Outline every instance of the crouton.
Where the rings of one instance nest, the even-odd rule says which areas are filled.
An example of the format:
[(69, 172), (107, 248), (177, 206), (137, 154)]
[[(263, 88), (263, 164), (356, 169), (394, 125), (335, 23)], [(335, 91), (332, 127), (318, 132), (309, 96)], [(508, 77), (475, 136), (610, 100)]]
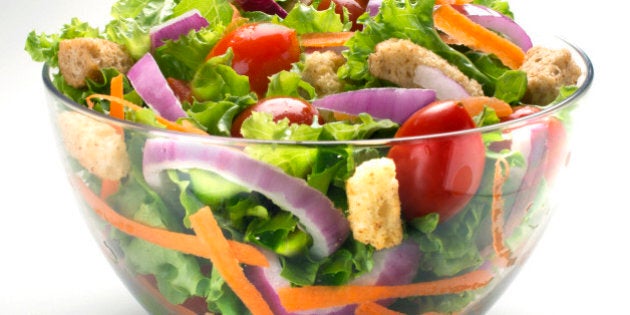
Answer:
[(58, 123), (63, 144), (69, 155), (76, 159), (80, 164), (92, 173), (103, 179), (114, 180), (118, 180), (124, 177), (128, 174), (130, 167), (130, 161), (127, 152), (124, 140), (123, 135), (110, 125), (95, 120), (79, 113), (66, 111), (58, 115)]
[(115, 68), (121, 72), (125, 73), (132, 66), (133, 62), (132, 58), (123, 49), (120, 45), (104, 39), (94, 38), (74, 38), (76, 39), (62, 40), (59, 44), (58, 59), (60, 72), (67, 83), (76, 88), (85, 87), (87, 78), (98, 82), (102, 80), (102, 76), (100, 70), (104, 68)]
[(527, 73), (528, 85), (523, 100), (526, 103), (541, 105), (546, 105), (553, 101), (559, 94), (559, 89), (563, 86), (576, 84), (578, 78), (581, 74), (581, 70), (578, 65), (574, 62), (569, 51), (565, 49), (553, 49), (536, 46), (527, 51), (524, 62), (520, 69)]
[(346, 185), (348, 200), (348, 220), (354, 237), (357, 241), (371, 245), (378, 250), (401, 244), (403, 235), (400, 202), (398, 191), (398, 185), (394, 161), (388, 158), (380, 158), (366, 161), (357, 167), (353, 176), (347, 180)]
[[(378, 78), (389, 81), (401, 87), (410, 88), (429, 88), (425, 86), (422, 86), (423, 78), (418, 77), (418, 72), (416, 71), (419, 66), (425, 66), (437, 69), (445, 75), (462, 86), (467, 93), (472, 96), (484, 96), (482, 87), (476, 80), (469, 78), (456, 67), (450, 64), (444, 59), (430, 50), (416, 44), (408, 40), (398, 39), (389, 39), (376, 45), (375, 52), (369, 55), (368, 60), (370, 73)], [(442, 96), (438, 94), (438, 98), (445, 98)]]
[(337, 73), (338, 68), (345, 63), (345, 58), (341, 55), (332, 51), (327, 51), (321, 52), (315, 51), (315, 52), (308, 54), (305, 59), (302, 75), (303, 80), (311, 84), (315, 89), (318, 96), (322, 96), (337, 93), (343, 90), (343, 82), (338, 78)]

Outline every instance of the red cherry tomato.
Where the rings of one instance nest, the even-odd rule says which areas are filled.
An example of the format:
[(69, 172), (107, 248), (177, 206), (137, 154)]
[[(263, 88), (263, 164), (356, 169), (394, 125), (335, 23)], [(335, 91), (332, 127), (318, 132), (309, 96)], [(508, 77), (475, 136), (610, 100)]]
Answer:
[(176, 96), (181, 102), (185, 102), (192, 103), (193, 99), (192, 90), (188, 82), (170, 77), (166, 79), (169, 86), (173, 91)]
[(545, 163), (545, 168), (544, 175), (549, 184), (552, 186), (559, 171), (568, 164), (570, 156), (570, 149), (568, 143), (568, 136), (562, 122), (555, 117), (550, 117), (547, 123), (547, 130), (548, 130), (546, 147), (547, 149), (547, 157)]
[(312, 125), (314, 117), (319, 116), (319, 111), (311, 104), (301, 99), (286, 97), (278, 97), (276, 98), (270, 98), (262, 100), (240, 113), (233, 122), (231, 132), (232, 136), (237, 137), (242, 137), (240, 130), (244, 120), (251, 116), (251, 112), (262, 112), (272, 114), (274, 122), (276, 122), (286, 118), (292, 123)]
[[(544, 168), (544, 178), (551, 184), (553, 183), (559, 171), (568, 164), (570, 156), (570, 152), (567, 138), (567, 134), (563, 124), (557, 117), (550, 117), (545, 119), (546, 121), (547, 137), (545, 145), (546, 147), (546, 156)], [(541, 109), (535, 106), (524, 106), (515, 110), (514, 113), (507, 117), (505, 120), (513, 120), (539, 112)]]
[(294, 62), (299, 61), (300, 55), (300, 49), (296, 30), (284, 26), (271, 23), (249, 23), (241, 26), (224, 36), (215, 46), (207, 58), (224, 54), (228, 48), (232, 48), (234, 54), (233, 61), (233, 67), (237, 73), (249, 76), (250, 88), (260, 96), (266, 92), (269, 81), (268, 77), (282, 70), (289, 70)]
[[(352, 23), (352, 27), (351, 30), (361, 30), (363, 26), (356, 22), (357, 18), (365, 12), (367, 8), (368, 2), (367, 0), (332, 0), (335, 3), (335, 12), (341, 16), (343, 22), (343, 8), (347, 9), (349, 13), (349, 18)], [(324, 10), (330, 8), (331, 0), (323, 0), (319, 4), (317, 10)]]
[[(471, 133), (460, 136), (442, 137), (393, 146), (387, 155), (395, 161), (403, 214), (408, 220), (434, 212), (439, 214), (442, 222), (452, 217), (466, 205), (478, 189), (482, 178), (485, 162), (485, 149), (480, 133)], [(464, 107), (454, 101), (439, 101), (431, 104), (413, 114), (401, 127), (395, 137), (423, 135), (464, 130), (474, 128), (475, 124)]]

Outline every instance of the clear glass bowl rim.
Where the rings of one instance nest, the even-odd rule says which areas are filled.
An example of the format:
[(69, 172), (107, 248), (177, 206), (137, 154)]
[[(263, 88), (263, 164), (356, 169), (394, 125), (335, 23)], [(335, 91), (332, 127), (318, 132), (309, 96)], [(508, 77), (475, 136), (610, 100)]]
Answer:
[(200, 135), (168, 130), (124, 120), (116, 119), (96, 111), (91, 110), (84, 106), (75, 102), (56, 89), (51, 79), (51, 67), (45, 63), (42, 70), (42, 75), (45, 87), (57, 100), (76, 111), (100, 121), (121, 126), (126, 129), (133, 129), (137, 131), (149, 132), (157, 136), (183, 138), (190, 141), (207, 142), (218, 144), (231, 145), (263, 144), (272, 145), (326, 146), (348, 145), (360, 147), (381, 146), (386, 146), (413, 142), (436, 138), (459, 136), (471, 133), (483, 133), (506, 129), (513, 129), (553, 114), (562, 109), (569, 106), (585, 95), (592, 84), (594, 73), (592, 62), (586, 53), (580, 48), (557, 36), (555, 40), (560, 42), (570, 49), (575, 56), (579, 57), (578, 64), (584, 66), (583, 79), (576, 92), (564, 100), (554, 105), (545, 107), (539, 112), (520, 118), (492, 125), (453, 132), (408, 137), (377, 139), (338, 141), (303, 141), (246, 139), (211, 135)]

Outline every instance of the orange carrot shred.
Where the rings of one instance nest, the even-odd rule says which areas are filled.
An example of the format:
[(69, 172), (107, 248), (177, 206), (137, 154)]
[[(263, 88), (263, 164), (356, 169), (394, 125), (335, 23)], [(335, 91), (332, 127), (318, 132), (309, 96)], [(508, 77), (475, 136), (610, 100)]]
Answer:
[(323, 32), (319, 33), (310, 33), (304, 34), (300, 36), (300, 45), (304, 47), (318, 48), (331, 47), (344, 46), (347, 41), (354, 35), (354, 32)]
[(101, 181), (101, 185), (100, 196), (103, 200), (107, 198), (118, 191), (120, 185), (120, 181), (118, 180), (112, 180), (103, 178)]
[[(132, 236), (137, 237), (157, 245), (184, 253), (206, 258), (210, 258), (209, 250), (205, 244), (196, 236), (187, 234), (174, 232), (159, 228), (148, 226), (127, 218), (123, 216), (110, 207), (107, 203), (91, 191), (81, 179), (75, 178), (73, 182), (85, 200), (99, 216), (121, 231)], [(257, 249), (250, 245), (234, 241), (228, 241), (230, 246), (230, 250), (237, 258), (243, 264), (267, 267), (269, 264), (265, 256)]]
[[(200, 129), (189, 124), (185, 126), (175, 123), (164, 118), (156, 114), (156, 119), (160, 124), (165, 125), (167, 129), (177, 131), (194, 134), (207, 135), (207, 133)], [(93, 104), (92, 99), (98, 98), (110, 101), (110, 102), (115, 101), (120, 102), (123, 106), (135, 111), (141, 110), (143, 108), (135, 104), (124, 99), (108, 95), (100, 94), (93, 94), (85, 98), (90, 109), (93, 108)]]
[(423, 282), (396, 286), (361, 286), (357, 285), (331, 286), (287, 287), (279, 289), (278, 293), (282, 304), (286, 310), (290, 312), (332, 307), (354, 304), (367, 303), (384, 299), (434, 295), (451, 294), (477, 289), (486, 286), (493, 278), (492, 274), (485, 270), (477, 270), (459, 276), (427, 282)]
[(491, 216), (493, 247), (496, 254), (502, 261), (500, 262), (508, 266), (514, 263), (510, 249), (506, 245), (504, 240), (503, 225), (504, 227), (503, 210), (504, 202), (502, 196), (502, 187), (509, 175), (509, 166), (507, 161), (503, 158), (499, 158), (495, 163), (495, 169), (493, 187)]
[[(122, 99), (124, 97), (123, 80), (123, 76), (124, 75), (120, 74), (115, 77), (111, 79), (110, 88), (110, 93), (112, 97), (118, 98)], [(116, 101), (110, 101), (110, 116), (116, 118), (124, 120), (124, 108), (122, 104)]]
[(210, 259), (216, 269), (221, 275), (227, 284), (248, 308), (253, 315), (273, 314), (270, 307), (264, 299), (262, 295), (252, 283), (247, 278), (237, 259), (230, 250), (228, 242), (224, 237), (222, 231), (214, 217), (210, 208), (206, 206), (190, 216), (190, 222), (198, 237), (208, 245)]
[(402, 315), (403, 313), (391, 310), (379, 304), (372, 302), (367, 302), (359, 305), (355, 311), (355, 315)]
[(485, 106), (491, 107), (496, 113), (499, 118), (506, 117), (513, 113), (512, 107), (509, 104), (502, 100), (494, 97), (482, 96), (472, 96), (458, 100), (464, 107), (468, 112), (471, 117), (478, 116), (476, 115), (480, 114)]
[(505, 65), (512, 69), (517, 69), (522, 65), (525, 55), (522, 49), (512, 42), (492, 31), (470, 20), (466, 16), (459, 12), (449, 4), (439, 6), (433, 13), (434, 21), (435, 26), (447, 34), (465, 45), (477, 50), (496, 55)]

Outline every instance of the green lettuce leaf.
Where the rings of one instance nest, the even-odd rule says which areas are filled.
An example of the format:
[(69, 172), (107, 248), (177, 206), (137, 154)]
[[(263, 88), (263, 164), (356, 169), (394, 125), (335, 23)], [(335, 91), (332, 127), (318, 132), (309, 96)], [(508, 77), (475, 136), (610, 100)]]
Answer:
[[(293, 9), (288, 12), (288, 14), (280, 23), (297, 31), (298, 35), (309, 33), (324, 32), (336, 32), (347, 31), (351, 28), (351, 23), (344, 24), (339, 16), (335, 11), (334, 2), (328, 9), (322, 10), (316, 10), (313, 6), (309, 6), (299, 3)], [(350, 21), (347, 17), (343, 20)]]
[(211, 273), (210, 282), (210, 286), (206, 301), (208, 305), (208, 310), (213, 313), (228, 315), (238, 315), (249, 314), (248, 310), (225, 281), (217, 270), (213, 269)]
[(111, 16), (115, 19), (132, 19), (136, 21), (138, 25), (147, 29), (153, 26), (164, 22), (173, 16), (173, 8), (175, 7), (177, 0), (119, 0), (111, 7)]
[(494, 93), (494, 97), (501, 99), (510, 104), (518, 104), (524, 95), (527, 89), (527, 75), (524, 71), (518, 70), (510, 70), (505, 72), (497, 79), (495, 92)]
[(205, 128), (207, 132), (214, 135), (229, 136), (231, 135), (232, 122), (236, 115), (248, 107), (256, 103), (256, 97), (252, 93), (244, 96), (227, 96), (225, 100), (217, 101), (193, 102), (191, 108), (187, 111), (188, 115)]
[[(129, 236), (120, 231), (114, 230), (111, 236), (117, 239), (120, 247), (124, 253), (125, 260), (128, 265), (135, 273), (153, 275), (156, 279), (158, 288), (168, 301), (175, 304), (180, 304), (190, 297), (195, 296), (206, 297), (210, 281), (201, 271), (200, 264), (196, 257), (158, 246), (141, 239)], [(140, 166), (142, 162), (141, 144), (143, 138), (129, 135), (129, 154), (133, 166), (130, 174), (123, 183), (118, 192), (108, 198), (108, 203), (123, 215), (143, 224), (173, 231), (181, 231), (185, 228), (181, 224), (180, 212), (167, 200), (162, 200), (156, 192), (147, 185), (143, 178)]]
[(144, 27), (135, 20), (130, 18), (123, 18), (119, 19), (115, 19), (109, 22), (105, 27), (105, 34), (109, 40), (123, 45), (132, 58), (136, 60), (139, 59), (150, 50), (151, 44), (148, 28)]
[(250, 88), (248, 76), (238, 74), (231, 66), (233, 54), (230, 48), (224, 55), (213, 57), (206, 61), (195, 73), (191, 82), (191, 86), (193, 94), (199, 101), (212, 101), (217, 102), (226, 99), (227, 96), (244, 96), (250, 94)]
[(137, 60), (150, 50), (151, 45), (149, 34), (150, 28), (164, 22), (173, 16), (173, 9), (176, 4), (176, 0), (118, 0), (112, 7), (111, 12), (112, 20), (105, 27), (105, 31), (108, 39), (123, 45), (133, 58)]
[(172, 77), (188, 81), (192, 80), (195, 73), (199, 67), (205, 63), (207, 56), (213, 47), (220, 38), (223, 32), (223, 27), (218, 27), (214, 29), (204, 28), (197, 32), (193, 30), (189, 34), (182, 36), (176, 41), (168, 40), (161, 46), (156, 49), (153, 55), (160, 67), (160, 69), (165, 77)]
[(276, 97), (287, 97), (302, 98), (308, 100), (315, 98), (316, 94), (315, 89), (312, 85), (302, 79), (300, 74), (283, 70), (271, 76), (269, 85), (266, 94), (266, 98)]
[(199, 10), (202, 16), (208, 20), (209, 24), (214, 26), (218, 25), (225, 26), (229, 24), (232, 18), (233, 10), (229, 1), (223, 0), (206, 0), (202, 1), (196, 0), (181, 0), (173, 9), (173, 16), (179, 16), (193, 9)]

